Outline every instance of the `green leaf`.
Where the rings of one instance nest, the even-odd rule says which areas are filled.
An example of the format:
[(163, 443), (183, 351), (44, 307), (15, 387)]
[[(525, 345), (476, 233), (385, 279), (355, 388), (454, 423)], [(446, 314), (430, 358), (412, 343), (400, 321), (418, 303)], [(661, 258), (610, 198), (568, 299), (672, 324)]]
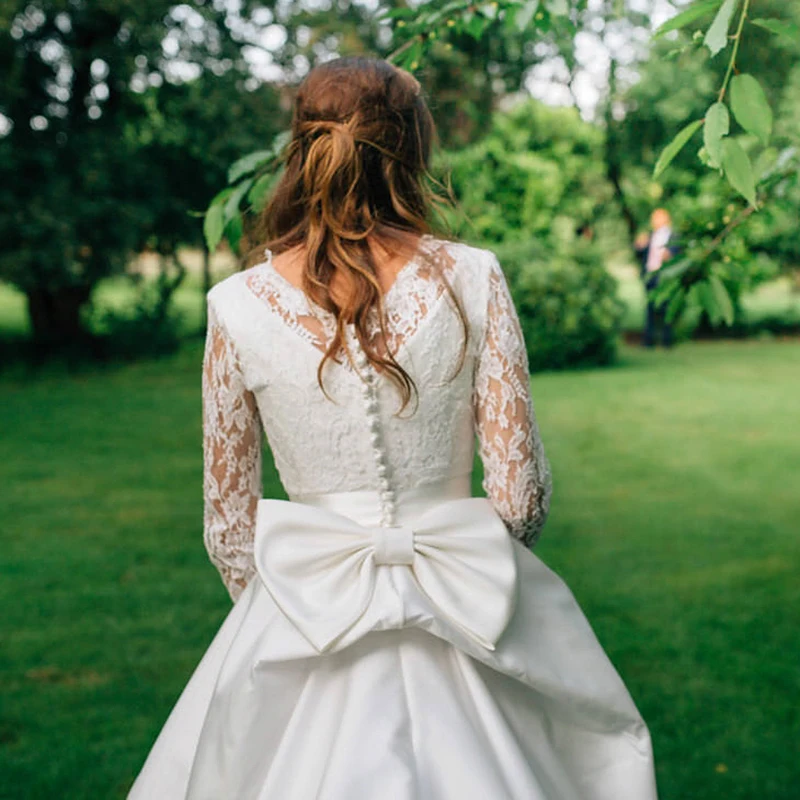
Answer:
[(660, 155), (655, 167), (653, 177), (658, 178), (685, 146), (692, 137), (703, 124), (703, 120), (698, 120), (691, 123), (681, 130)]
[(412, 72), (416, 70), (419, 66), (423, 51), (423, 45), (421, 39), (417, 39), (404, 51), (397, 56), (396, 64)]
[(253, 184), (254, 180), (250, 178), (243, 181), (234, 188), (224, 207), (224, 221), (226, 225), (233, 217), (239, 213), (239, 207), (242, 200)]
[(663, 267), (659, 271), (659, 278), (660, 282), (679, 277), (683, 275), (692, 265), (692, 261), (688, 258), (684, 258), (673, 264)]
[(546, 0), (546, 5), (548, 12), (554, 16), (566, 16), (569, 12), (569, 5), (567, 0)]
[(654, 36), (659, 37), (674, 30), (678, 30), (695, 21), (711, 11), (719, 7), (723, 0), (704, 0), (704, 2), (695, 3), (685, 10), (668, 20), (658, 28)]
[(733, 188), (746, 198), (753, 207), (758, 208), (757, 203), (754, 172), (749, 156), (735, 139), (725, 138), (722, 144), (723, 151), (722, 160), (722, 165), (727, 179)]
[(773, 113), (766, 96), (759, 82), (752, 76), (748, 74), (739, 74), (732, 79), (730, 87), (730, 97), (732, 110), (739, 124), (748, 132), (757, 136), (766, 147), (768, 145), (773, 125)]
[(666, 321), (670, 323), (674, 322), (679, 315), (685, 304), (685, 295), (684, 291), (681, 287), (675, 293), (670, 300), (667, 306), (666, 313)]
[(388, 9), (384, 9), (378, 16), (378, 18), (386, 17), (392, 19), (406, 19), (415, 17), (417, 13), (417, 9), (406, 7), (398, 7), (400, 8)]
[(214, 252), (221, 241), (224, 227), (224, 207), (222, 203), (214, 202), (209, 208), (205, 216), (203, 230), (207, 247), (210, 252)]
[(233, 252), (238, 255), (240, 242), (243, 234), (243, 222), (241, 213), (237, 212), (229, 221), (225, 229), (226, 236)]
[(708, 30), (705, 37), (704, 42), (711, 52), (712, 56), (714, 56), (728, 45), (728, 38), (731, 20), (739, 4), (739, 0), (725, 0), (718, 12), (711, 26)]
[(273, 139), (271, 146), (272, 153), (276, 157), (280, 157), (285, 146), (289, 143), (292, 138), (292, 134), (290, 130), (285, 130), (278, 133)]
[(216, 194), (209, 204), (209, 207), (213, 205), (224, 203), (225, 200), (229, 197), (233, 190), (233, 187), (228, 186), (230, 187), (226, 187)]
[(538, 9), (539, 4), (539, 0), (529, 0), (517, 9), (514, 19), (515, 25), (519, 31), (524, 31), (529, 25)]
[(713, 291), (708, 281), (701, 281), (696, 284), (696, 294), (701, 306), (707, 313), (713, 325), (717, 325), (722, 317)]
[(479, 40), (491, 21), (480, 15), (475, 15), (466, 25), (464, 30), (468, 34), (475, 40)]
[[(441, 20), (450, 17), (454, 11), (463, 11), (467, 4), (462, 0), (453, 0), (431, 13), (425, 18), (426, 26), (429, 30)], [(420, 11), (416, 8), (409, 8), (410, 16), (415, 17), (419, 20), (417, 16)]]
[(722, 140), (730, 132), (730, 117), (727, 107), (724, 103), (717, 102), (711, 105), (706, 114), (704, 130), (704, 142), (709, 158), (710, 165), (715, 168), (721, 168), (722, 152)]
[(247, 196), (248, 201), (255, 211), (261, 211), (265, 204), (266, 197), (279, 178), (280, 171), (265, 173), (255, 180)]
[(800, 40), (800, 26), (793, 23), (774, 19), (756, 19), (751, 20), (752, 24), (756, 25), (769, 31), (788, 43), (795, 44)]
[(647, 290), (648, 300), (658, 307), (660, 307), (669, 302), (676, 292), (679, 292), (681, 288), (680, 283), (674, 280), (667, 281), (660, 279), (658, 284), (654, 288)]
[(708, 281), (716, 303), (722, 318), (728, 326), (732, 325), (734, 320), (734, 307), (730, 296), (725, 286), (718, 276), (712, 273), (709, 277)]
[(258, 151), (248, 154), (237, 160), (230, 168), (228, 174), (228, 183), (234, 183), (244, 176), (254, 171), (265, 164), (274, 154), (272, 149)]
[(698, 158), (703, 165), (709, 168), (718, 168), (719, 165), (713, 163), (705, 146), (702, 146), (698, 152)]

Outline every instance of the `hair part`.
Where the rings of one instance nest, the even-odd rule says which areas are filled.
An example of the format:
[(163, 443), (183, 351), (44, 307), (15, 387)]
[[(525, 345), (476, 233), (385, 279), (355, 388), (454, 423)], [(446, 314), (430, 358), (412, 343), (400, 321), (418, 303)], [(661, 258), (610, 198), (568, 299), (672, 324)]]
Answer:
[[(416, 390), (414, 382), (388, 349), (383, 356), (369, 340), (368, 321), (372, 309), (376, 307), (383, 341), (387, 341), (381, 288), (376, 276), (376, 263), (370, 243), (375, 240), (392, 252), (409, 255), (409, 240), (432, 232), (430, 220), (434, 203), (438, 200), (431, 188), (429, 165), (436, 127), (415, 77), (383, 60), (363, 57), (348, 57), (326, 62), (312, 69), (298, 89), (291, 127), (292, 137), (284, 153), (284, 171), (258, 223), (255, 238), (276, 254), (301, 246), (306, 250), (301, 286), (313, 303), (334, 314), (337, 328), (317, 369), (317, 379), (324, 393), (322, 374), (325, 363), (343, 348), (352, 363), (344, 330), (351, 323), (370, 364), (385, 371), (401, 390), (403, 410)], [(457, 309), (465, 334), (458, 370), (464, 362), (469, 326), (461, 304), (442, 272), (441, 277)], [(346, 297), (338, 303), (330, 291), (334, 276), (347, 287)]]

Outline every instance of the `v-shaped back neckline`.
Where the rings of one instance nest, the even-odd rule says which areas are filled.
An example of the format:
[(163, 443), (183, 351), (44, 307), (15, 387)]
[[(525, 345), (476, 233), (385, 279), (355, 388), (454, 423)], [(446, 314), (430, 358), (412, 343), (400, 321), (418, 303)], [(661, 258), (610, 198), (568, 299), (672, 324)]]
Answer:
[[(406, 276), (414, 274), (415, 269), (419, 267), (422, 257), (428, 252), (428, 248), (435, 238), (432, 234), (424, 233), (419, 238), (415, 252), (397, 271), (391, 284), (381, 297), (385, 308), (388, 304), (388, 301), (394, 296), (396, 288), (405, 280)], [(295, 293), (297, 297), (303, 299), (310, 309), (313, 309), (315, 314), (332, 315), (333, 312), (328, 311), (317, 304), (308, 296), (302, 287), (295, 284), (277, 270), (274, 264), (274, 254), (270, 248), (264, 248), (265, 260), (262, 265), (280, 282), (283, 287)]]
[[(402, 346), (406, 346), (446, 294), (445, 282), (432, 279), (429, 260), (440, 260), (444, 242), (429, 234), (423, 234), (418, 241), (416, 252), (397, 272), (389, 289), (383, 294), (384, 328), (377, 317), (377, 308), (373, 306), (368, 322), (367, 337), (374, 341), (380, 336), (379, 349), (396, 355)], [(337, 321), (335, 312), (324, 309), (308, 297), (304, 291), (275, 269), (269, 249), (265, 248), (266, 260), (242, 273), (244, 284), (249, 295), (269, 308), (284, 324), (318, 352), (325, 353), (335, 334)], [(348, 343), (357, 345), (355, 323), (351, 322), (344, 325), (344, 333)]]

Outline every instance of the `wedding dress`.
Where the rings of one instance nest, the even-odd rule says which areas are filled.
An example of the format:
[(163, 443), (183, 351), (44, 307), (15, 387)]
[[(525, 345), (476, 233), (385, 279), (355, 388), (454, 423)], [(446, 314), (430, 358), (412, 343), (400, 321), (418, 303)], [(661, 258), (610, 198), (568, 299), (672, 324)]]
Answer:
[[(208, 295), (208, 329), (203, 370), (205, 545), (235, 603), (171, 712), (128, 796), (132, 800), (655, 800), (656, 793), (651, 742), (647, 727), (565, 583), (531, 552), (548, 514), (552, 482), (530, 396), (527, 358), (516, 312), (501, 267), (492, 252), (427, 236), (384, 296), (387, 337), (382, 340), (374, 308), (370, 330), (375, 342), (390, 349), (418, 385), (418, 397), (399, 415), (400, 395), (394, 383), (368, 363), (351, 327), (347, 327), (349, 352), (323, 368), (324, 395), (317, 382), (318, 363), (335, 328), (334, 318), (274, 269), (269, 251), (264, 262), (219, 282)], [(289, 500), (261, 499), (261, 440), (265, 432)], [(484, 465), (486, 498), (470, 496), (475, 439)], [(463, 327), (444, 280), (460, 299), (471, 331), (462, 355)]]

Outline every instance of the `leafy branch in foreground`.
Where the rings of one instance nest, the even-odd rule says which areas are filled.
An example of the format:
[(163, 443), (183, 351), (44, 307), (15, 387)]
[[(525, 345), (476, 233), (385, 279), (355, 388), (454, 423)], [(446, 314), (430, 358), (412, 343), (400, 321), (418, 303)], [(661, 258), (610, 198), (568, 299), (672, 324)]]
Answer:
[[(757, 210), (755, 205), (747, 204), (734, 211), (733, 206), (724, 226), (716, 235), (691, 242), (684, 258), (659, 270), (660, 280), (651, 297), (656, 304), (666, 303), (667, 309), (667, 320), (672, 322), (685, 313), (694, 314), (705, 311), (712, 324), (734, 324), (735, 305), (727, 286), (729, 266), (736, 248), (731, 242), (734, 233), (746, 223)], [(760, 177), (765, 196), (784, 195), (800, 182), (800, 163), (796, 149), (789, 147), (784, 149)]]
[[(667, 318), (673, 320), (692, 306), (705, 310), (713, 324), (723, 321), (730, 326), (734, 320), (734, 306), (719, 273), (719, 267), (713, 268), (712, 257), (731, 233), (748, 219), (759, 207), (759, 193), (765, 203), (770, 189), (796, 177), (797, 167), (794, 151), (788, 150), (775, 157), (773, 166), (758, 174), (748, 151), (759, 144), (763, 148), (761, 156), (768, 158), (774, 115), (764, 90), (755, 76), (737, 71), (737, 59), (747, 23), (766, 29), (777, 36), (790, 37), (798, 33), (793, 25), (777, 20), (749, 20), (751, 0), (699, 0), (665, 23), (656, 33), (656, 38), (685, 28), (716, 9), (713, 21), (702, 37), (703, 46), (707, 47), (713, 58), (731, 46), (727, 67), (716, 98), (701, 119), (693, 121), (681, 130), (662, 152), (654, 168), (654, 178), (659, 178), (702, 127), (704, 141), (697, 154), (703, 164), (719, 172), (733, 189), (749, 203), (710, 243), (693, 250), (679, 262), (664, 269), (659, 287), (654, 291), (654, 302), (667, 302)], [(739, 137), (732, 136), (731, 123), (733, 119), (741, 129)], [(739, 11), (734, 32), (729, 33)]]
[(244, 231), (243, 202), (245, 206), (244, 211), (257, 213), (264, 208), (268, 195), (280, 176), (280, 162), (284, 148), (289, 139), (289, 132), (282, 132), (277, 135), (268, 149), (250, 153), (237, 160), (228, 171), (228, 185), (213, 198), (205, 214), (204, 225), (204, 236), (208, 249), (213, 252), (221, 242), (222, 238), (226, 237), (233, 251), (238, 254), (240, 242)]
[[(715, 102), (708, 109), (703, 119), (693, 121), (683, 129), (663, 151), (654, 168), (654, 178), (658, 178), (701, 128), (703, 128), (703, 145), (698, 154), (702, 162), (711, 168), (719, 170), (733, 188), (746, 199), (751, 206), (758, 208), (755, 172), (750, 156), (738, 139), (731, 137), (731, 114), (744, 132), (753, 136), (766, 148), (769, 144), (773, 123), (773, 114), (765, 93), (757, 79), (751, 75), (736, 73), (737, 60), (751, 0), (700, 0), (660, 28), (656, 36), (680, 29), (692, 23), (705, 13), (718, 7), (714, 20), (706, 32), (702, 42), (714, 57), (733, 43), (726, 71)], [(728, 34), (738, 7), (741, 6), (737, 27), (733, 35)]]

